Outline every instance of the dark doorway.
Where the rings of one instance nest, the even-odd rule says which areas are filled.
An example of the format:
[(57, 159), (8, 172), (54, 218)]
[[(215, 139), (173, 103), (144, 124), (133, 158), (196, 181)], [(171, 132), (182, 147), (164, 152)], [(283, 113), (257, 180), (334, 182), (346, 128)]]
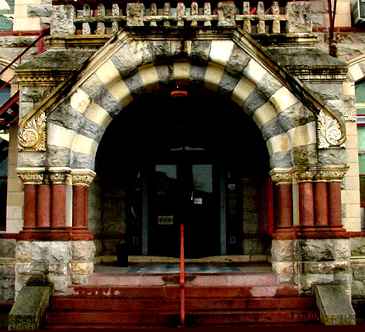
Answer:
[(179, 256), (179, 225), (182, 221), (186, 226), (186, 256), (192, 258), (221, 255), (261, 254), (266, 252), (266, 247), (262, 246), (258, 225), (263, 222), (260, 200), (261, 184), (268, 174), (269, 162), (265, 143), (259, 130), (250, 117), (228, 99), (197, 88), (184, 99), (173, 99), (167, 94), (146, 94), (135, 100), (113, 120), (104, 135), (97, 153), (96, 166), (99, 182), (101, 220), (96, 237), (101, 239), (100, 251), (105, 255), (112, 255), (115, 243), (121, 239), (127, 243), (129, 255)]
[(219, 254), (219, 194), (216, 188), (216, 182), (214, 178), (214, 169), (212, 164), (192, 163), (187, 160), (182, 160), (178, 163), (172, 164), (155, 164), (153, 172), (153, 177), (150, 189), (150, 215), (149, 228), (150, 248), (149, 252), (153, 255), (166, 256), (179, 256), (179, 226), (182, 222), (185, 226), (185, 248), (187, 258), (193, 258)]

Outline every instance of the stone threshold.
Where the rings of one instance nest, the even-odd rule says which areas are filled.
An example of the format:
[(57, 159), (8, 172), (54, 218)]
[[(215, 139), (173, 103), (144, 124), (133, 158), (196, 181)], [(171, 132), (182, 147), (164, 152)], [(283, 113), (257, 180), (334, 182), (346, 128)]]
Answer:
[[(223, 255), (221, 256), (212, 256), (192, 259), (192, 258), (185, 259), (185, 263), (206, 264), (227, 264), (232, 263), (236, 264), (247, 263), (271, 263), (271, 256), (267, 255)], [(128, 256), (128, 263), (134, 264), (139, 263), (179, 263), (179, 258), (174, 257), (156, 256)], [(99, 256), (95, 257), (95, 264), (112, 263), (118, 262), (116, 256), (111, 255), (109, 256)]]

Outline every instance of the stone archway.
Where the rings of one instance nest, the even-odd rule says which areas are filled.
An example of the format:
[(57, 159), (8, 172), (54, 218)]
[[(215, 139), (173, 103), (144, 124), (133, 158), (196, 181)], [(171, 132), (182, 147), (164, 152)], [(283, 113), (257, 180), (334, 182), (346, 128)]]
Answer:
[[(275, 238), (277, 242), (273, 247), (273, 266), (276, 273), (285, 275), (282, 280), (291, 280), (295, 277), (293, 240), (301, 236), (307, 238), (331, 238), (343, 235), (340, 204), (340, 182), (346, 170), (338, 157), (344, 152), (340, 147), (345, 139), (344, 123), (337, 114), (328, 109), (297, 80), (275, 64), (246, 36), (236, 30), (232, 35), (220, 39), (197, 35), (193, 38), (178, 39), (165, 36), (147, 38), (143, 36), (122, 32), (103, 47), (90, 59), (87, 66), (76, 76), (61, 85), (34, 110), (24, 115), (20, 122), (19, 142), (20, 152), (18, 172), (24, 183), (25, 201), (24, 231), (20, 237), (24, 240), (36, 240), (81, 241), (91, 239), (87, 229), (87, 188), (94, 175), (94, 159), (99, 142), (108, 124), (135, 98), (147, 91), (151, 91), (178, 81), (185, 81), (203, 86), (230, 99), (252, 118), (261, 131), (270, 155), (271, 173), (278, 201)], [(282, 240), (289, 240), (285, 245), (293, 248), (288, 255), (282, 256)], [(79, 274), (80, 265), (75, 263), (72, 278)], [(328, 210), (329, 205), (337, 207)]]

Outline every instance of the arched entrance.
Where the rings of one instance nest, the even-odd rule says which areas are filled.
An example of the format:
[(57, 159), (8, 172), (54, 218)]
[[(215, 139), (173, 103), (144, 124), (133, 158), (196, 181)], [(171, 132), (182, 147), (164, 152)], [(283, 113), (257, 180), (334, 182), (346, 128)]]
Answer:
[(179, 256), (179, 223), (186, 224), (186, 256), (192, 258), (222, 255), (269, 255), (270, 247), (267, 237), (268, 231), (268, 214), (265, 208), (269, 161), (264, 141), (259, 130), (250, 118), (226, 98), (190, 85), (187, 89), (189, 97), (171, 98), (168, 88), (157, 93), (142, 95), (114, 120), (105, 133), (96, 156), (96, 173), (95, 186), (99, 188), (93, 200), (98, 200), (99, 220), (93, 220), (99, 240), (99, 255), (115, 254), (116, 243), (121, 240), (127, 244), (129, 255)]
[[(301, 272), (296, 263), (312, 259), (312, 243), (315, 252), (328, 243), (333, 247), (336, 242), (348, 246), (340, 237), (346, 237), (341, 221), (341, 181), (347, 168), (343, 163), (345, 132), (343, 121), (338, 114), (330, 110), (301, 83), (272, 61), (270, 57), (239, 30), (235, 30), (219, 39), (204, 32), (178, 38), (174, 35), (147, 36), (122, 32), (103, 47), (89, 60), (86, 67), (58, 88), (35, 109), (23, 115), (20, 121), (18, 172), (24, 183), (25, 202), (24, 229), (18, 238), (25, 241), (18, 246), (38, 246), (38, 241), (57, 241), (57, 253), (60, 247), (73, 254), (61, 260), (71, 267), (71, 277), (76, 282), (85, 282), (93, 269), (92, 237), (88, 229), (88, 199), (89, 187), (95, 175), (95, 157), (100, 143), (108, 126), (117, 121), (119, 116), (147, 93), (155, 93), (169, 86), (176, 87), (176, 81), (187, 81), (194, 86), (200, 86), (233, 102), (239, 110), (255, 124), (265, 142), (268, 153), (270, 175), (275, 185), (276, 212), (273, 217), (275, 225), (272, 246), (272, 268), (282, 282), (298, 280)], [(242, 157), (250, 154), (250, 147), (258, 141), (250, 136), (246, 147), (233, 155)], [(302, 277), (307, 291), (312, 283), (321, 280), (310, 273)], [(192, 168), (182, 167), (182, 179), (192, 179)], [(162, 216), (161, 221), (170, 223), (170, 214), (157, 212), (156, 216)], [(152, 170), (162, 171), (163, 160), (156, 160)], [(70, 275), (58, 276), (66, 286), (70, 284)], [(309, 252), (298, 256), (295, 250), (298, 246)], [(176, 145), (178, 149), (190, 146), (184, 143)], [(330, 266), (331, 279), (336, 269)], [(205, 161), (196, 165), (213, 165)], [(151, 112), (158, 112), (159, 106)], [(216, 132), (212, 137), (220, 137)]]

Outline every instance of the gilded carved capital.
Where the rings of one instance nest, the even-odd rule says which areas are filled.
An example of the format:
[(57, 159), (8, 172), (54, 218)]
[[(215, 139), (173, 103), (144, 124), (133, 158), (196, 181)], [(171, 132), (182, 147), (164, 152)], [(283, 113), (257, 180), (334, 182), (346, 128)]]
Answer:
[(340, 166), (331, 166), (322, 168), (317, 171), (316, 178), (317, 181), (322, 181), (335, 182), (342, 181), (349, 167), (344, 165)]
[(49, 179), (52, 184), (67, 184), (67, 181), (69, 176), (70, 170), (69, 168), (59, 167), (50, 167), (48, 171)]
[(18, 168), (17, 170), (17, 174), (24, 184), (42, 184), (44, 179), (44, 168)]
[(18, 147), (19, 151), (46, 151), (46, 116), (44, 112), (41, 112), (29, 120), (21, 121), (19, 125), (18, 140)]
[(72, 184), (74, 185), (85, 186), (89, 187), (92, 182), (96, 174), (94, 171), (86, 169), (81, 169), (79, 170), (75, 169), (74, 171), (73, 169), (71, 173), (72, 177)]
[(312, 182), (315, 178), (316, 174), (316, 170), (314, 169), (298, 169), (295, 171), (295, 175), (297, 182)]
[(274, 169), (270, 171), (270, 175), (272, 179), (273, 182), (277, 184), (290, 183), (292, 183), (292, 175), (293, 177), (292, 170), (290, 169)]

